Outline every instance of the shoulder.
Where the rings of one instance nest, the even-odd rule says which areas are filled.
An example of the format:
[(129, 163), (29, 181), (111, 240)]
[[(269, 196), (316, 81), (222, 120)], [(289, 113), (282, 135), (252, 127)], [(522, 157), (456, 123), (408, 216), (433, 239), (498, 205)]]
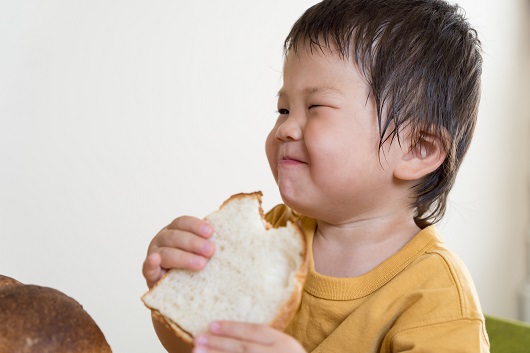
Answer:
[(401, 304), (407, 308), (398, 317), (390, 335), (395, 340), (406, 340), (412, 337), (416, 340), (420, 336), (428, 336), (428, 332), (445, 335), (448, 339), (454, 336), (448, 333), (453, 332), (469, 338), (473, 344), (487, 345), (487, 336), (485, 332), (484, 318), (475, 286), (467, 268), (461, 259), (444, 245), (438, 236), (435, 227), (428, 227), (420, 232), (417, 236), (431, 237), (433, 240), (423, 253), (415, 259), (399, 274), (394, 278), (395, 286), (402, 288)]
[(478, 297), (472, 278), (464, 262), (440, 240), (435, 227), (431, 226), (422, 231), (430, 233), (436, 240), (425, 252), (425, 253), (416, 260), (410, 268), (416, 272), (425, 272), (429, 274), (429, 278), (425, 278), (425, 284), (434, 288), (443, 289), (452, 295), (448, 296), (453, 298), (455, 315), (465, 317), (480, 317), (482, 314)]
[(435, 227), (431, 226), (421, 231), (416, 237), (431, 239), (424, 244), (428, 244), (415, 259), (396, 276), (396, 280), (411, 291), (420, 294), (420, 298), (431, 301), (435, 301), (442, 306), (447, 315), (454, 318), (461, 317), (478, 317), (482, 315), (477, 293), (472, 279), (467, 268), (461, 259), (453, 252), (446, 247), (440, 239)]

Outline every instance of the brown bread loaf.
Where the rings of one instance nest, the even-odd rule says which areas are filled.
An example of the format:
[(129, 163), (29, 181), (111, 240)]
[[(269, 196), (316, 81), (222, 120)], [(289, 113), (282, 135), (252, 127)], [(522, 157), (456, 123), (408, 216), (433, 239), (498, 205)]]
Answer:
[(95, 322), (77, 301), (57, 290), (52, 288), (23, 284), (12, 278), (0, 275), (0, 353), (111, 353), (111, 349), (101, 331)]

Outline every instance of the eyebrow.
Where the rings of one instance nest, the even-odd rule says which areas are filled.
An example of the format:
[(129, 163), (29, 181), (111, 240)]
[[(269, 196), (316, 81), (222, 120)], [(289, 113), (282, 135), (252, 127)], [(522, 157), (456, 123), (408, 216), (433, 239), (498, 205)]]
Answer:
[[(323, 86), (321, 87), (308, 87), (303, 89), (302, 92), (306, 94), (335, 94), (344, 95), (344, 93), (340, 90), (333, 87)], [(286, 95), (284, 90), (279, 90), (277, 94), (278, 98), (279, 96)]]

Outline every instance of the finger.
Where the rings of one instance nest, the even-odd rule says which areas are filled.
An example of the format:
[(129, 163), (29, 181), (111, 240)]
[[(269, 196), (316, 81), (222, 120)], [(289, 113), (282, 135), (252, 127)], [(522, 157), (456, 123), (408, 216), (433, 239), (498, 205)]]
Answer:
[(158, 249), (163, 247), (180, 249), (180, 250), (197, 254), (208, 258), (212, 256), (215, 250), (215, 247), (213, 242), (186, 231), (166, 229), (160, 233), (152, 251), (158, 251)]
[(275, 342), (275, 338), (278, 332), (270, 327), (262, 325), (247, 323), (227, 321), (213, 321), (209, 327), (209, 332), (217, 336), (221, 336), (233, 338), (240, 340), (250, 341), (262, 345), (271, 345)]
[(167, 227), (169, 229), (177, 229), (193, 233), (200, 236), (204, 238), (209, 238), (213, 233), (213, 228), (204, 220), (199, 219), (195, 217), (187, 216), (184, 216), (177, 218), (170, 223)]
[(196, 337), (194, 342), (195, 346), (194, 353), (218, 353), (222, 352), (239, 353), (258, 353), (263, 352), (263, 346), (256, 343), (238, 339), (208, 334), (203, 334)]
[(158, 250), (161, 260), (160, 267), (163, 269), (167, 269), (176, 268), (192, 270), (201, 270), (207, 265), (208, 259), (203, 256), (192, 253), (175, 248), (165, 247)]

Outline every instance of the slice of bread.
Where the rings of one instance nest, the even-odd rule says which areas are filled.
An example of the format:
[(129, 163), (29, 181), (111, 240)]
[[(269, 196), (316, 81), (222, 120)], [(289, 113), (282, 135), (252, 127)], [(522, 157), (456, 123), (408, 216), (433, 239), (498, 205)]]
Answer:
[(249, 194), (236, 194), (223, 203), (219, 210), (205, 217), (215, 231), (210, 239), (215, 243), (216, 251), (204, 269), (196, 272), (177, 269), (172, 269), (149, 291), (142, 298), (144, 304), (153, 311), (153, 316), (161, 321), (185, 341), (192, 345), (194, 336), (208, 330), (209, 323), (215, 320), (225, 320), (264, 324), (283, 331), (298, 308), (307, 271), (306, 243), (303, 232), (297, 224), (288, 223), (286, 227), (273, 228), (264, 220), (261, 205), (261, 191)]

